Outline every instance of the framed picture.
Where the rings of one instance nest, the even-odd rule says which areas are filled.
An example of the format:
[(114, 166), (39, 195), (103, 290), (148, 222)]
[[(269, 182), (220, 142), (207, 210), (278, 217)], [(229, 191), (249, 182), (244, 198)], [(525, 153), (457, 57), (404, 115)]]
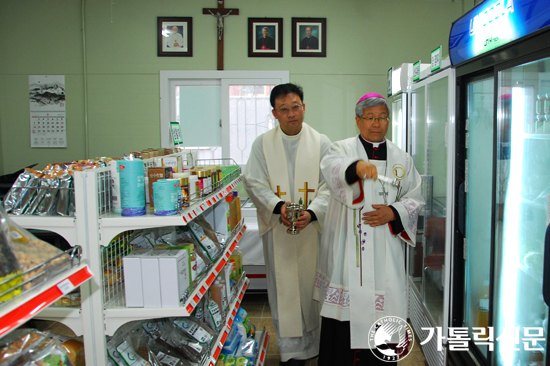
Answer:
[(248, 57), (283, 57), (283, 36), (283, 18), (248, 18)]
[(292, 57), (326, 57), (326, 18), (292, 18)]
[(193, 53), (192, 42), (192, 17), (158, 17), (157, 20), (158, 44), (158, 56), (181, 57), (192, 57)]

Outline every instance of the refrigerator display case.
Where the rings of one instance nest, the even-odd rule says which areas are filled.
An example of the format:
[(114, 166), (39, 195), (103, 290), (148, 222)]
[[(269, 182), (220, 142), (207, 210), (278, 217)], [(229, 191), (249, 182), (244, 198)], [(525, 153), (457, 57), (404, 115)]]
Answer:
[(468, 348), (449, 352), (450, 360), (457, 364), (528, 366), (550, 365), (546, 342), (548, 331), (548, 305), (550, 298), (550, 249), (548, 229), (550, 209), (550, 8), (548, 1), (532, 0), (499, 1), (485, 1), (454, 23), (451, 30), (449, 45), (450, 56), (457, 73), (457, 152), (455, 181), (456, 197), (456, 223), (452, 286), (455, 299), (451, 306), (452, 327), (468, 329)]
[[(449, 315), (451, 260), (453, 201), (454, 140), (455, 82), (455, 72), (448, 59), (442, 62), (442, 69), (412, 84), (410, 93), (411, 101), (410, 126), (411, 136), (410, 141), (411, 153), (416, 167), (422, 179), (422, 189), (426, 204), (418, 220), (416, 247), (408, 247), (408, 266), (409, 316), (411, 323), (421, 342), (429, 338), (429, 329), (441, 328), (446, 331), (449, 321)], [(422, 346), (427, 361), (430, 366), (445, 365), (446, 350), (438, 346), (437, 339), (433, 338)]]
[[(396, 68), (391, 67), (388, 71), (388, 101), (391, 107), (391, 114), (390, 118), (391, 124), (391, 141), (403, 150), (409, 152), (409, 133), (408, 129), (409, 103), (409, 91), (413, 73), (413, 63), (404, 63)], [(429, 64), (420, 64), (420, 71), (428, 69)]]

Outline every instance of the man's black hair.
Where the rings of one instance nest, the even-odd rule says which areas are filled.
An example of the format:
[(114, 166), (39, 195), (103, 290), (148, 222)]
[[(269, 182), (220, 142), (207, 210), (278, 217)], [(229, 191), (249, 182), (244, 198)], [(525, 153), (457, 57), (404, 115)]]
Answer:
[(275, 108), (275, 100), (282, 96), (284, 96), (293, 93), (297, 94), (302, 102), (304, 101), (303, 93), (303, 89), (299, 86), (291, 83), (285, 84), (280, 84), (274, 87), (271, 92), (270, 99), (270, 103), (273, 108)]

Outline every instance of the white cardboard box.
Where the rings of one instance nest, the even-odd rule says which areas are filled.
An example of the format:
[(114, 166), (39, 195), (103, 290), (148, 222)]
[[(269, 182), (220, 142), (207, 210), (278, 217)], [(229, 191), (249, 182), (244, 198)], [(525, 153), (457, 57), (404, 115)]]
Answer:
[(145, 254), (151, 251), (151, 249), (137, 249), (123, 258), (123, 267), (125, 290), (126, 307), (144, 307), (144, 296), (141, 275), (142, 270), (141, 265), (141, 255)]
[(165, 251), (152, 250), (141, 256), (141, 278), (143, 289), (143, 296), (144, 294), (143, 305), (146, 308), (158, 308), (162, 306), (161, 298), (160, 283), (159, 260), (159, 255)]
[(190, 258), (188, 249), (174, 249), (162, 251), (162, 254), (158, 254), (160, 277), (160, 288), (162, 307), (179, 307), (181, 298), (190, 285)]

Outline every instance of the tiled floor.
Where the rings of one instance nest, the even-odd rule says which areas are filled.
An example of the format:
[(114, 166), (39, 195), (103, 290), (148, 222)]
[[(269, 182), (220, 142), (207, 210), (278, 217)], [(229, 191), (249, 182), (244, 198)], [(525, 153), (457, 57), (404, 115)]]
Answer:
[[(247, 311), (250, 320), (255, 327), (257, 332), (261, 332), (265, 326), (270, 336), (269, 340), (266, 360), (264, 366), (278, 366), (280, 359), (276, 342), (275, 331), (273, 327), (271, 315), (266, 293), (257, 293), (247, 292), (243, 298), (241, 305), (242, 308)], [(419, 345), (415, 342), (413, 350), (404, 360), (398, 362), (398, 366), (427, 366), (423, 353)], [(316, 359), (312, 359), (307, 361), (306, 366), (317, 366)]]

